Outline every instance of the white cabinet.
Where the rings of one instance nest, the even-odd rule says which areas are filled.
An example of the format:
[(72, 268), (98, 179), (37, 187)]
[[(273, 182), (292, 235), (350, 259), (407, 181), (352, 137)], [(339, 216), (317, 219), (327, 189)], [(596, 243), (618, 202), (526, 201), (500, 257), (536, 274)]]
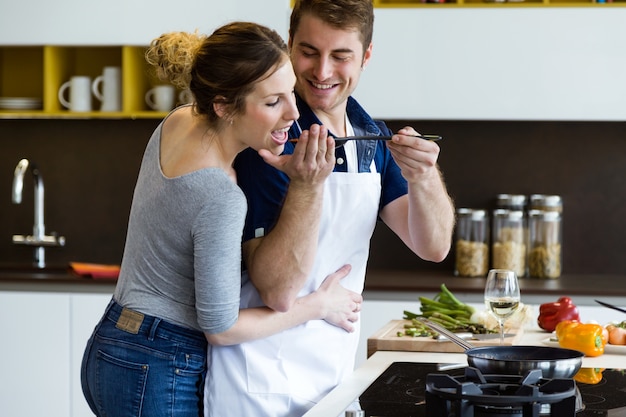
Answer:
[(366, 298), (363, 303), (360, 317), (361, 325), (361, 329), (359, 343), (356, 356), (355, 365), (358, 368), (367, 358), (367, 339), (391, 320), (395, 320), (402, 319), (404, 310), (412, 311), (418, 313), (420, 304), (419, 301), (395, 301), (368, 299)]
[(31, 417), (35, 416), (58, 417), (68, 417), (70, 413), (70, 400), (68, 388), (70, 384), (70, 330), (68, 325), (70, 318), (69, 295), (57, 293), (6, 292), (0, 294), (0, 332), (2, 339), (0, 346), (0, 415), (8, 417)]
[(79, 294), (40, 292), (0, 292), (0, 332), (2, 339), (0, 346), (0, 416), (13, 417), (94, 417), (84, 399), (80, 383), (80, 366), (85, 344), (111, 297), (109, 294)]

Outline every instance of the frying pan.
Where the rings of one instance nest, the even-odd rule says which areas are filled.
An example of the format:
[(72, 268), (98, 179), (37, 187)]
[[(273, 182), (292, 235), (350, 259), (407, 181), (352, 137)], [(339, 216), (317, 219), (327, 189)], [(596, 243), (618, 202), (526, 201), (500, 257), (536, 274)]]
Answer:
[(543, 378), (547, 379), (560, 378), (572, 378), (578, 372), (581, 367), (584, 354), (580, 351), (568, 349), (544, 346), (496, 346), (476, 347), (443, 327), (424, 318), (417, 318), (433, 330), (446, 336), (453, 342), (465, 349), (469, 366), (479, 369), (484, 374), (517, 375), (525, 375), (529, 370), (541, 369)]

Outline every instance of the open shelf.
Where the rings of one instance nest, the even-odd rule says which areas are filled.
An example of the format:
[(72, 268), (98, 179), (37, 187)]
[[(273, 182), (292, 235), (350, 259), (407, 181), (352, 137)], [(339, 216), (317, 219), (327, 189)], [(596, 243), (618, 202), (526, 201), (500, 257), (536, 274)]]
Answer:
[[(42, 104), (37, 108), (0, 108), (0, 119), (34, 118), (162, 118), (166, 113), (150, 110), (145, 101), (145, 95), (148, 90), (161, 82), (152, 75), (144, 58), (145, 47), (139, 46), (63, 46), (46, 45), (42, 46), (0, 46), (0, 98), (17, 98), (40, 99)], [(92, 81), (101, 74), (104, 66), (116, 66), (121, 68), (122, 80), (122, 110), (117, 112), (102, 112), (97, 110), (101, 103), (94, 97), (92, 103), (94, 111), (81, 113), (72, 112), (64, 108), (57, 97), (60, 86), (74, 75), (85, 75), (90, 77)]]

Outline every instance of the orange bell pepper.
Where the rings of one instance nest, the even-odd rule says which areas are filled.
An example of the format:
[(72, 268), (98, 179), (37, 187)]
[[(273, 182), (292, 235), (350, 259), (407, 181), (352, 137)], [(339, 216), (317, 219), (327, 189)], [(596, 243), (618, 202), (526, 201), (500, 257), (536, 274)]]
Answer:
[(601, 325), (593, 323), (581, 323), (577, 321), (566, 320), (558, 323), (555, 330), (559, 345), (564, 348), (576, 350), (583, 352), (586, 356), (593, 357), (602, 355), (604, 352), (605, 342), (602, 336), (603, 328)]
[(601, 375), (605, 368), (581, 368), (573, 378), (577, 382), (588, 384), (596, 384), (602, 381), (603, 376)]

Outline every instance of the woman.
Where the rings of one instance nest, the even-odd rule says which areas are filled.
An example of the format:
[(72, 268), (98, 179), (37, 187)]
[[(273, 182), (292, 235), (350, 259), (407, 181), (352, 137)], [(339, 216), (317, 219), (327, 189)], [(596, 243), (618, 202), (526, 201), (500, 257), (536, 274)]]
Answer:
[[(338, 281), (350, 271), (347, 266), (330, 276), (316, 292), (300, 299), (288, 313), (279, 313), (266, 308), (239, 310), (241, 275), (241, 234), (247, 207), (245, 197), (238, 187), (232, 166), (235, 156), (249, 146), (266, 155), (280, 155), (287, 140), (287, 132), (298, 115), (293, 94), (295, 78), (283, 40), (274, 31), (252, 23), (236, 22), (221, 27), (208, 37), (195, 34), (175, 33), (166, 34), (152, 42), (147, 54), (148, 61), (156, 67), (161, 79), (167, 79), (179, 88), (189, 88), (194, 96), (194, 103), (176, 109), (157, 127), (146, 148), (134, 194), (120, 276), (112, 300), (87, 344), (81, 371), (83, 393), (96, 416), (198, 416), (202, 414), (203, 383), (206, 372), (207, 344), (226, 345), (263, 337), (312, 319), (323, 319), (350, 331), (361, 299), (359, 295), (344, 289)], [(333, 143), (326, 130), (317, 126), (302, 135), (299, 155), (281, 162), (281, 166), (292, 175), (328, 176), (334, 163)]]

